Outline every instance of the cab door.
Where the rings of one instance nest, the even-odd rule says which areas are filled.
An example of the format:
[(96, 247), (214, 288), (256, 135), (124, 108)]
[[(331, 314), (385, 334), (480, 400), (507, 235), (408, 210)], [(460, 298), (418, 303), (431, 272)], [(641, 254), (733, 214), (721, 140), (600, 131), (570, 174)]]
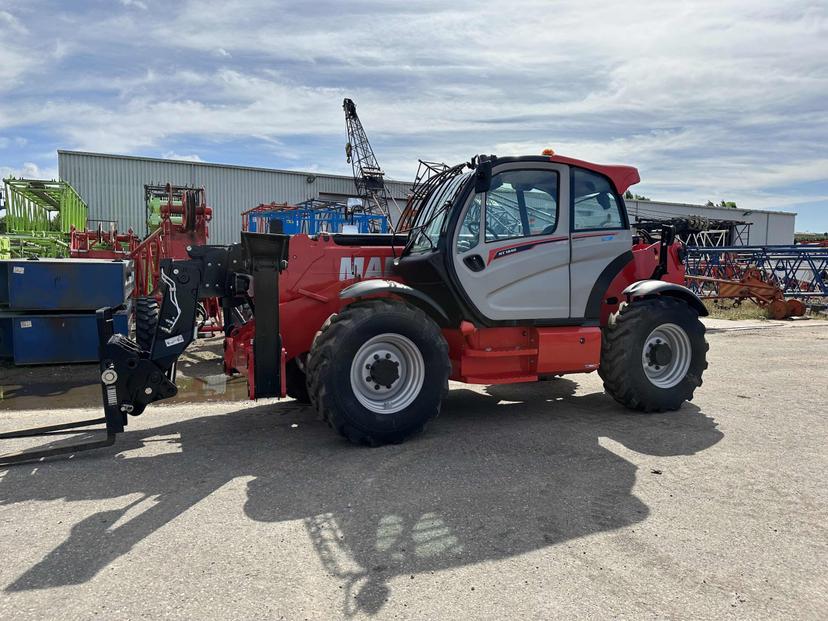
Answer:
[(451, 243), (455, 271), (466, 296), (484, 317), (493, 321), (516, 320), (559, 320), (568, 318), (570, 311), (570, 255), (568, 167), (560, 164), (527, 162), (500, 165), (492, 171), (492, 179), (488, 192), (472, 194), (466, 202)]
[(621, 267), (616, 260), (622, 261), (631, 251), (632, 239), (623, 203), (606, 177), (598, 173), (572, 166), (571, 181), (571, 264), (570, 268), (571, 298), (570, 317), (577, 318), (597, 315), (597, 308), (588, 308), (591, 295), (595, 290), (598, 296), (593, 296), (593, 303), (599, 302), (613, 278)]

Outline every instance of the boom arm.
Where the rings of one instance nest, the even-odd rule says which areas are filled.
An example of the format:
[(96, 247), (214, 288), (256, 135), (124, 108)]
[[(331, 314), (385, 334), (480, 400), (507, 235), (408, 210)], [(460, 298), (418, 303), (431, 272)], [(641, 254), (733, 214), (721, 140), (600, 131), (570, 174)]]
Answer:
[[(164, 260), (161, 265), (160, 287), (163, 297), (159, 318), (149, 352), (125, 336), (114, 333), (111, 307), (97, 310), (100, 363), (100, 377), (105, 417), (2, 433), (0, 439), (45, 436), (105, 423), (106, 438), (102, 439), (0, 456), (0, 466), (32, 462), (44, 458), (104, 447), (114, 443), (116, 434), (124, 431), (129, 415), (140, 415), (148, 404), (177, 395), (175, 380), (177, 359), (196, 336), (196, 309), (200, 299), (220, 297), (224, 308), (231, 311), (242, 302), (255, 303), (249, 296), (252, 291), (260, 312), (259, 333), (250, 332), (253, 338), (248, 375), (251, 398), (282, 395), (283, 358), (278, 317), (278, 274), (285, 268), (289, 239), (286, 235), (243, 232), (241, 244), (226, 246), (195, 246), (187, 250), (191, 259), (182, 261)], [(225, 318), (234, 314), (226, 311)]]
[(195, 337), (196, 309), (199, 300), (219, 296), (226, 308), (248, 299), (251, 288), (260, 313), (258, 333), (254, 340), (253, 349), (256, 363), (253, 369), (257, 397), (280, 396), (281, 350), (278, 320), (278, 274), (286, 265), (289, 236), (275, 234), (243, 233), (242, 244), (227, 246), (195, 246), (189, 252), (191, 259), (184, 261), (165, 260), (161, 267), (161, 288), (163, 296), (159, 318), (150, 351), (141, 350), (135, 343), (123, 335), (112, 333), (111, 309), (98, 310), (101, 382), (107, 428), (111, 434), (123, 431), (128, 415), (140, 415), (148, 404), (177, 395), (175, 377), (177, 360)]

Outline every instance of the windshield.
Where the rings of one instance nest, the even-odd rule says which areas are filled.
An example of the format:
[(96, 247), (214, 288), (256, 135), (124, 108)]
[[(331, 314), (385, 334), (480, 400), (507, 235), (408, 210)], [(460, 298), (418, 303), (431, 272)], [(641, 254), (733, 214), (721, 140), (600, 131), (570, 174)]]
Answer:
[(460, 190), (474, 172), (469, 172), (453, 177), (434, 191), (418, 214), (416, 223), (412, 232), (412, 242), (410, 246), (410, 252), (422, 252), (436, 247), (446, 216), (450, 209)]

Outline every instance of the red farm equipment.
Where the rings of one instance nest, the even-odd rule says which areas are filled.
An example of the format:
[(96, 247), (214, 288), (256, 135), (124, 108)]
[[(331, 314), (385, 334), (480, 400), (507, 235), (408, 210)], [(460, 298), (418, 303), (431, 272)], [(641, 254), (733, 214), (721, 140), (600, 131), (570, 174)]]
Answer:
[(163, 186), (144, 186), (147, 212), (147, 235), (142, 239), (130, 229), (125, 233), (119, 233), (114, 222), (94, 221), (98, 226), (93, 229), (81, 230), (73, 228), (70, 235), (70, 255), (74, 258), (127, 259), (135, 261), (136, 282), (135, 293), (136, 297), (148, 296), (157, 290), (160, 260), (167, 258), (186, 260), (188, 247), (206, 244), (209, 236), (208, 224), (212, 217), (212, 209), (207, 205), (203, 188), (192, 188), (167, 184)]
[[(139, 344), (148, 347), (157, 317), (161, 295), (160, 288), (161, 262), (165, 259), (184, 260), (188, 258), (188, 248), (207, 244), (209, 235), (208, 224), (212, 217), (212, 209), (206, 204), (205, 189), (168, 185), (145, 185), (147, 235), (143, 240), (130, 229), (125, 233), (119, 233), (112, 222), (98, 222), (97, 228), (84, 230), (72, 229), (70, 236), (70, 256), (75, 258), (119, 259), (134, 261), (135, 285), (133, 295), (135, 299), (136, 335)], [(206, 333), (220, 332), (223, 328), (221, 310), (217, 297), (203, 299), (199, 305), (199, 332)]]
[(806, 315), (806, 305), (802, 300), (793, 298), (786, 300), (782, 288), (773, 282), (769, 282), (765, 275), (757, 268), (747, 268), (739, 275), (730, 279), (691, 275), (686, 275), (686, 279), (694, 283), (700, 290), (703, 296), (717, 301), (724, 300), (731, 300), (738, 304), (745, 300), (749, 300), (767, 312), (769, 318), (778, 320)]
[[(142, 240), (130, 229), (124, 233), (119, 232), (116, 227), (116, 223), (112, 221), (97, 221), (89, 220), (85, 229), (77, 229), (73, 227), (70, 233), (69, 255), (73, 258), (110, 259), (119, 259), (132, 260), (134, 251)], [(94, 224), (96, 228), (87, 228)]]
[[(250, 399), (290, 396), (313, 405), (330, 426), (355, 444), (376, 445), (401, 442), (419, 431), (438, 414), (450, 380), (480, 384), (534, 382), (559, 374), (599, 372), (608, 394), (630, 409), (647, 412), (675, 410), (692, 397), (707, 366), (705, 329), (698, 317), (708, 314), (700, 299), (684, 286), (683, 252), (668, 226), (657, 243), (633, 237), (622, 195), (640, 179), (635, 167), (605, 166), (547, 153), (542, 156), (506, 157), (478, 156), (466, 164), (439, 167), (412, 192), (411, 229), (404, 234), (322, 234), (315, 236), (244, 232), (240, 245), (191, 247), (188, 260), (162, 260), (161, 271), (163, 301), (151, 344), (147, 348), (112, 332), (110, 310), (98, 310), (101, 351), (100, 373), (107, 437), (91, 446), (109, 443), (149, 404), (176, 395), (175, 362), (194, 338), (198, 301), (219, 294), (230, 324), (225, 344), (225, 370), (247, 376)], [(13, 463), (55, 454), (51, 450), (5, 457), (1, 463)]]

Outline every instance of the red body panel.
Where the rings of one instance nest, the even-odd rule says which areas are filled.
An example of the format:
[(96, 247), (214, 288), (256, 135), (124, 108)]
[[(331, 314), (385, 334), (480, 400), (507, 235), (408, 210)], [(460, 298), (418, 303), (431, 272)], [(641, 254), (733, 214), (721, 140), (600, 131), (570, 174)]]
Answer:
[[(464, 321), (459, 327), (442, 331), (449, 345), (453, 379), (473, 383), (493, 384), (536, 380), (540, 375), (594, 371), (600, 362), (601, 328), (576, 326), (554, 327), (477, 328)], [(338, 246), (328, 234), (313, 239), (304, 234), (291, 237), (288, 267), (280, 276), (280, 321), (285, 359), (289, 361), (308, 352), (316, 333), (329, 316), (339, 311), (350, 300), (342, 301), (338, 294), (344, 288), (360, 279), (387, 278), (399, 280), (390, 274), (391, 261), (402, 249), (385, 246)], [(602, 297), (601, 325), (605, 325), (610, 313), (618, 309), (624, 288), (636, 281), (649, 278), (658, 264), (659, 244), (636, 244), (632, 249), (633, 258), (615, 277)], [(227, 337), (225, 345), (225, 370), (250, 373), (255, 324), (250, 322)], [(681, 284), (684, 279), (684, 269), (678, 258), (678, 245), (672, 245), (668, 262), (668, 275), (662, 279)]]
[[(313, 238), (306, 235), (296, 235), (291, 238), (288, 268), (280, 274), (280, 297), (279, 312), (284, 359), (288, 361), (307, 353), (310, 349), (314, 336), (328, 317), (337, 312), (349, 301), (339, 299), (339, 292), (347, 286), (364, 278), (389, 277), (390, 263), (395, 256), (390, 246), (344, 246), (336, 244), (328, 234)], [(224, 372), (231, 373), (233, 369), (247, 374), (250, 382), (252, 378), (252, 345), (255, 332), (255, 320), (236, 329), (225, 338)], [(256, 396), (252, 388), (251, 399)], [(398, 246), (396, 254), (402, 250)]]
[[(390, 246), (338, 246), (329, 235), (322, 235), (315, 239), (302, 234), (291, 237), (288, 268), (280, 274), (280, 302), (279, 309), (283, 344), (289, 360), (296, 356), (308, 352), (315, 334), (330, 315), (336, 313), (345, 303), (339, 297), (339, 292), (347, 286), (361, 279), (389, 277), (391, 262), (395, 256)], [(402, 250), (398, 246), (396, 254)]]
[(600, 359), (601, 331), (599, 327), (568, 326), (543, 328), (477, 328), (464, 321), (459, 329), (449, 329), (442, 331), (449, 345), (452, 368), (451, 380), (476, 384), (492, 384), (536, 381), (539, 376), (568, 373), (590, 372), (598, 368)]
[[(620, 302), (624, 301), (621, 294), (626, 287), (637, 281), (650, 278), (659, 262), (659, 243), (648, 244), (641, 243), (632, 246), (633, 260), (629, 263), (619, 272), (611, 283), (602, 299), (600, 322), (602, 326), (606, 325), (610, 314), (618, 310)], [(670, 252), (668, 258), (668, 272), (661, 278), (665, 281), (684, 285), (685, 267), (679, 260), (680, 244), (676, 243), (669, 247)]]
[(606, 176), (611, 180), (619, 194), (624, 194), (629, 187), (640, 182), (639, 172), (635, 167), (623, 165), (606, 165), (596, 164), (564, 156), (556, 155), (549, 156), (550, 161), (558, 163), (576, 166), (597, 172)]

